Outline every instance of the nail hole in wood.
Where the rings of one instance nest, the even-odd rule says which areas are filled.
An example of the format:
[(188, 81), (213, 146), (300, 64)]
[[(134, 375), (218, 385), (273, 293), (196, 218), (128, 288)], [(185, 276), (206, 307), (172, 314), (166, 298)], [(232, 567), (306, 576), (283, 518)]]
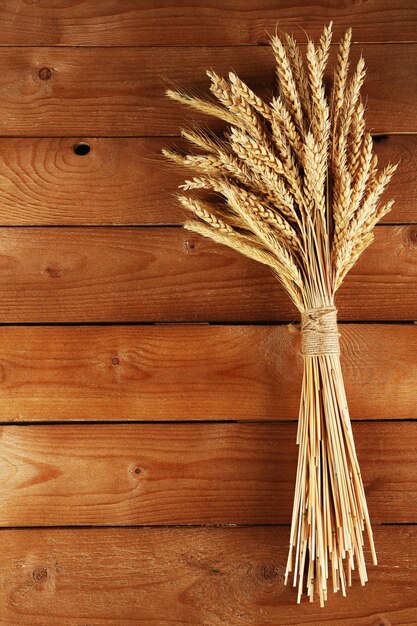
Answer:
[(79, 143), (74, 144), (73, 149), (74, 153), (79, 156), (83, 156), (87, 155), (90, 151), (90, 147), (88, 143), (82, 142), (77, 142)]

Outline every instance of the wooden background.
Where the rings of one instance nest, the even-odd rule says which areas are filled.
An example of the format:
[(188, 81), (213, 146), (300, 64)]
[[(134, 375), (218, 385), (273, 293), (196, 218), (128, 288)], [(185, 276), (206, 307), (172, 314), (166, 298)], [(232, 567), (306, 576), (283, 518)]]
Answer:
[[(417, 179), (417, 6), (414, 0), (373, 0), (353, 2), (286, 0), (175, 0), (4, 0), (0, 5), (0, 379), (1, 432), (0, 463), (0, 625), (5, 626), (315, 626), (416, 626), (417, 480), (415, 463), (417, 435)], [(297, 314), (266, 268), (180, 229), (183, 216), (171, 197), (183, 175), (164, 165), (159, 156), (161, 147), (177, 144), (179, 125), (190, 122), (185, 110), (164, 97), (165, 86), (175, 80), (192, 89), (207, 89), (205, 67), (221, 72), (233, 68), (261, 93), (267, 92), (273, 78), (273, 58), (265, 41), (277, 25), (304, 40), (303, 28), (315, 37), (332, 17), (337, 39), (348, 25), (354, 25), (354, 57), (363, 50), (368, 66), (368, 124), (376, 136), (381, 161), (402, 159), (390, 191), (398, 201), (385, 223), (377, 228), (376, 241), (349, 276), (338, 297), (343, 347), (343, 368), (380, 562), (363, 590), (356, 580), (346, 599), (332, 596), (323, 611), (317, 603), (296, 605), (293, 590), (283, 586), (296, 458), (295, 434), (301, 371)], [(88, 155), (76, 155), (73, 147), (81, 141), (91, 146)]]

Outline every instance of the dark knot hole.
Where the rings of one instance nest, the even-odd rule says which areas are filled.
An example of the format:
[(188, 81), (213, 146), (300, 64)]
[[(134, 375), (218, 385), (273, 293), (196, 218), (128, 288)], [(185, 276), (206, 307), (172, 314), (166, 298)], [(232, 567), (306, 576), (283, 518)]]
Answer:
[(75, 144), (74, 143), (73, 150), (76, 155), (83, 156), (87, 155), (90, 151), (90, 149), (91, 149), (89, 144), (85, 142), (79, 142)]

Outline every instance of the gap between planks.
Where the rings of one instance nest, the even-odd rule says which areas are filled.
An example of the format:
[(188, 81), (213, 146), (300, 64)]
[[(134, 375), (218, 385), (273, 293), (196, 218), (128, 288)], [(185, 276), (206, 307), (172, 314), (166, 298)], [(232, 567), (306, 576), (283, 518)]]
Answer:
[[(186, 529), (202, 529), (206, 528), (210, 529), (259, 528), (286, 528), (290, 529), (290, 524), (280, 523), (253, 523), (249, 524), (151, 524), (111, 525), (59, 525), (41, 526), (37, 525), (19, 526), (0, 526), (0, 532), (8, 531), (12, 530), (17, 531), (38, 530), (42, 531), (57, 530), (87, 530), (113, 529), (117, 530), (130, 529), (136, 530), (147, 529)], [(372, 527), (384, 527), (384, 528), (401, 526), (402, 527), (412, 527), (417, 526), (417, 522), (373, 522)]]

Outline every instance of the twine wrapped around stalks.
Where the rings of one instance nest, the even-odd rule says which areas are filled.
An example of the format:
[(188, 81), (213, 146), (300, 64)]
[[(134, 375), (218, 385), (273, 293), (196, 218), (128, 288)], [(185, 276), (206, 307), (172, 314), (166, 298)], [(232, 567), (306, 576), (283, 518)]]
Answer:
[(228, 124), (228, 130), (220, 138), (200, 129), (183, 131), (183, 135), (203, 153), (193, 154), (164, 150), (164, 154), (174, 162), (196, 170), (198, 174), (181, 185), (183, 190), (193, 190), (195, 195), (179, 195), (179, 201), (194, 216), (184, 224), (186, 228), (206, 236), (270, 267), (301, 313), (302, 352), (304, 367), (297, 437), (299, 453), (285, 582), (292, 576), (299, 603), (304, 590), (312, 601), (315, 594), (323, 605), (330, 587), (345, 594), (356, 568), (362, 585), (367, 581), (363, 534), (367, 530), (373, 561), (377, 562), (363, 484), (357, 459), (342, 375), (334, 296), (345, 276), (374, 238), (373, 227), (391, 209), (393, 201), (381, 205), (379, 200), (397, 166), (391, 165), (378, 169), (371, 136), (365, 129), (365, 108), (359, 94), (365, 75), (364, 61), (361, 57), (353, 71), (349, 73), (350, 29), (338, 45), (336, 67), (330, 92), (325, 88), (324, 75), (330, 52), (332, 24), (324, 29), (318, 44), (308, 41), (304, 58), (292, 35), (272, 36), (271, 43), (277, 66), (278, 90), (270, 102), (265, 102), (232, 72), (226, 80), (210, 70), (211, 90), (216, 99), (206, 100), (169, 89), (168, 96), (199, 111), (219, 118)]

